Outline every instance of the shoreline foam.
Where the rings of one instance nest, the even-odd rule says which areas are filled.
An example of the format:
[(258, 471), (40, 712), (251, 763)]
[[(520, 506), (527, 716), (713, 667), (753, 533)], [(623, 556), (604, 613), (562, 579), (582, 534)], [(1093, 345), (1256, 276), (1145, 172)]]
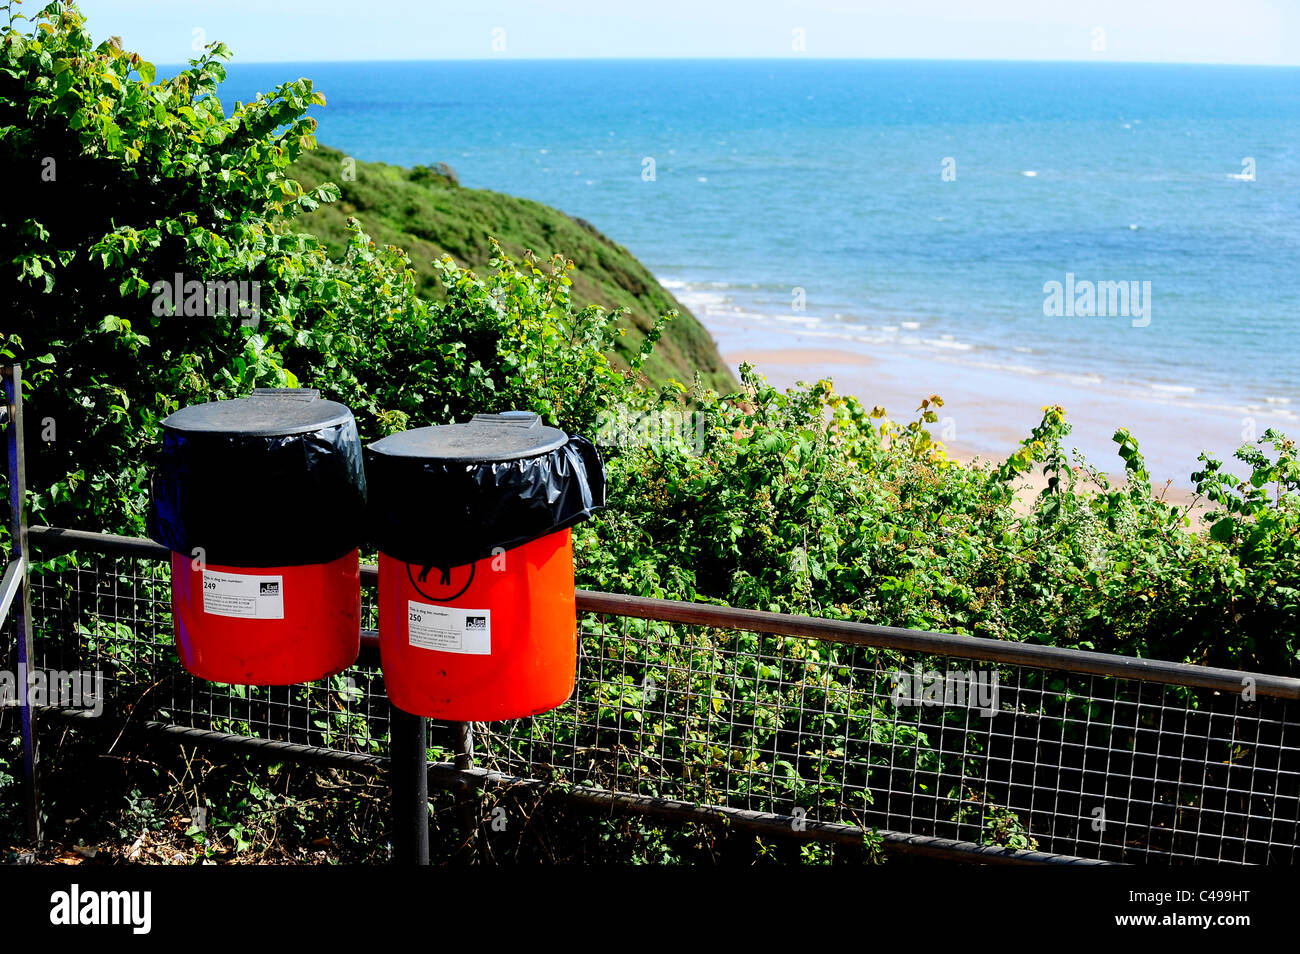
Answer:
[(950, 435), (944, 442), (958, 458), (1000, 460), (1015, 451), (1041, 418), (1043, 405), (1062, 405), (1073, 428), (1065, 446), (1077, 447), (1090, 464), (1112, 475), (1123, 473), (1112, 436), (1119, 427), (1127, 427), (1140, 444), (1154, 487), (1169, 483), (1179, 497), (1192, 497), (1192, 473), (1202, 467), (1197, 456), (1204, 450), (1224, 460), (1226, 469), (1245, 475), (1245, 467), (1231, 457), (1235, 449), (1271, 428), (1297, 432), (1296, 414), (1284, 401), (1237, 405), (1198, 400), (1195, 388), (1151, 382), (1109, 382), (1094, 372), (1069, 373), (975, 361), (962, 361), (943, 354), (927, 354), (896, 344), (857, 342), (836, 335), (828, 347), (827, 335), (751, 313), (739, 316), (704, 307), (695, 312), (717, 343), (722, 356), (735, 371), (743, 361), (753, 364), (773, 385), (784, 387), (830, 377), (840, 393), (853, 394), (869, 406), (883, 405), (894, 420), (911, 420), (921, 399), (935, 393), (944, 399), (940, 422), (931, 428), (938, 440), (945, 429)]

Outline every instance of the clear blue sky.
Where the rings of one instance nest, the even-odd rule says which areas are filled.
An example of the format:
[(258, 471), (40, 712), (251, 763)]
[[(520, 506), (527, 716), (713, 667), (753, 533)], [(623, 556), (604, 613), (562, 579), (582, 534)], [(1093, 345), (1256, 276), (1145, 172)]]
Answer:
[[(408, 59), (650, 57), (858, 57), (1145, 61), (1300, 65), (1300, 0), (808, 0), (737, 0), (458, 0), (373, 0), (86, 0), (80, 4), (96, 36), (121, 35), (126, 45), (158, 63), (178, 63), (190, 57), (195, 38), (224, 40), (235, 50), (235, 62)], [(24, 7), (29, 13), (45, 1), (30, 0)]]

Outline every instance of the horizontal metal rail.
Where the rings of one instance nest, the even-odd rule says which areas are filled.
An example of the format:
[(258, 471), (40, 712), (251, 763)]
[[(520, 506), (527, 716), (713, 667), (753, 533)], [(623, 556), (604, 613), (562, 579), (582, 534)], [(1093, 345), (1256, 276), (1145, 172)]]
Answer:
[[(1001, 640), (915, 630), (706, 604), (577, 590), (577, 609), (587, 612), (785, 636), (796, 636), (838, 643), (908, 651), (1165, 684), (1238, 692), (1250, 685), (1255, 695), (1300, 700), (1300, 678)], [(46, 553), (86, 549), (105, 554), (162, 560), (170, 558), (170, 550), (150, 540), (57, 528), (30, 527), (29, 538)], [(367, 585), (377, 582), (377, 568), (363, 565), (360, 576)], [(372, 649), (378, 643), (375, 634), (363, 634), (363, 646)]]
[[(618, 792), (606, 789), (563, 785), (474, 767), (461, 769), (453, 763), (437, 762), (428, 764), (429, 783), (449, 791), (468, 792), (488, 787), (536, 792), (538, 796), (605, 811), (615, 808), (642, 815), (657, 815), (709, 826), (729, 828), (797, 840), (860, 846), (871, 832), (855, 826), (804, 819), (796, 826), (792, 816)], [(149, 721), (128, 728), (143, 733), (206, 749), (225, 750), (276, 761), (289, 760), (355, 771), (388, 771), (391, 761), (385, 757)], [(883, 849), (891, 855), (908, 855), (983, 864), (1016, 865), (1053, 864), (1103, 866), (1109, 862), (1058, 854), (981, 845), (950, 839), (876, 829)], [(41, 712), (68, 723), (109, 731), (120, 728), (76, 710), (41, 707)]]
[(239, 750), (244, 754), (277, 761), (292, 761), (350, 770), (378, 770), (388, 768), (388, 757), (367, 753), (347, 752), (342, 750), (222, 732), (149, 720), (135, 723), (128, 720), (124, 725), (92, 714), (87, 710), (48, 706), (35, 706), (44, 717), (51, 717), (72, 725), (119, 734), (136, 732), (163, 736), (183, 744), (188, 743), (210, 749), (226, 749)]
[[(695, 823), (740, 829), (770, 836), (857, 846), (862, 846), (869, 832), (859, 827), (804, 818), (796, 820), (793, 816), (613, 791), (602, 788), (560, 785), (536, 779), (518, 777), (480, 768), (460, 769), (447, 763), (436, 763), (430, 766), (430, 782), (446, 781), (461, 784), (470, 779), (488, 785), (535, 790), (546, 796), (601, 809), (616, 807), (640, 814), (657, 815)], [(1108, 862), (1070, 856), (982, 845), (935, 837), (876, 830), (885, 850), (892, 853), (915, 854), (987, 864), (1047, 864), (1104, 865)]]
[(29, 530), (29, 538), (45, 552), (50, 555), (84, 549), (106, 555), (118, 555), (163, 561), (170, 559), (171, 551), (166, 547), (147, 539), (104, 533), (99, 533), (51, 527), (31, 526)]
[(831, 642), (910, 651), (1167, 684), (1240, 692), (1251, 679), (1255, 695), (1300, 700), (1300, 678), (1258, 673), (1019, 642), (905, 629), (848, 621), (799, 616), (714, 605), (647, 598), (579, 590), (579, 608), (612, 615), (781, 635), (806, 637)]

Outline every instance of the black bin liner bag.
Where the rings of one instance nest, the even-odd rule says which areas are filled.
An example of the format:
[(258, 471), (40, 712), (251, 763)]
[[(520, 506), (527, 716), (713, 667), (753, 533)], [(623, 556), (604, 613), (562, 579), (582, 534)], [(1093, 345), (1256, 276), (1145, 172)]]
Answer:
[(330, 562), (359, 547), (364, 535), (366, 488), (362, 449), (355, 420), (347, 406), (320, 398), (310, 389), (257, 389), (250, 397), (186, 407), (163, 420), (164, 442), (158, 465), (152, 475), (148, 530), (151, 538), (177, 552), (192, 556), (198, 547), (208, 564), (244, 567), (295, 566)]
[(410, 564), (444, 568), (464, 565), (569, 527), (585, 519), (606, 503), (604, 466), (597, 448), (586, 438), (542, 425), (538, 415), (514, 411), (491, 415), (479, 414), (467, 423), (420, 428), (393, 435), (366, 447), (366, 467), (370, 490), (368, 537), (382, 553)]

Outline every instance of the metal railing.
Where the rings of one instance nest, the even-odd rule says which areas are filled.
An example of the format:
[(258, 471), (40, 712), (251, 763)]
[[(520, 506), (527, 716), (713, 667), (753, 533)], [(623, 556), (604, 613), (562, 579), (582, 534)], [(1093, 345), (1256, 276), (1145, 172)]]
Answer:
[[(876, 831), (886, 850), (988, 861), (1292, 863), (1300, 836), (1300, 679), (724, 607), (579, 591), (580, 651), (577, 689), (568, 703), (551, 713), (511, 722), (433, 726), (428, 780), (466, 795), (466, 827), (482, 823), (492, 789), (511, 788), (601, 809), (619, 808), (685, 823), (719, 823), (769, 836), (859, 846)], [(102, 670), (108, 712), (137, 726), (198, 741), (355, 766), (383, 766), (390, 723), (371, 632), (364, 633), (362, 660), (347, 673), (308, 687), (246, 688), (215, 685), (191, 678), (176, 664), (166, 550), (148, 541), (34, 527), (29, 535), (42, 560), (74, 550), (79, 557), (32, 573), (35, 665), (54, 671)], [(363, 568), (363, 626), (374, 627), (374, 568)]]
[[(29, 564), (29, 546), (25, 508), (26, 494), (26, 459), (23, 435), (23, 391), (21, 367), (15, 363), (0, 367), (4, 400), (0, 417), (5, 433), (6, 461), (5, 475), (8, 492), (10, 544), (9, 562), (0, 585), (0, 632), (12, 620), (14, 671), (24, 683), (33, 653), (28, 574)], [(22, 783), (25, 824), (29, 842), (38, 845), (41, 839), (41, 817), (39, 809), (39, 750), (36, 725), (32, 708), (26, 704), (26, 692), (20, 694), (19, 716), (23, 771)]]

